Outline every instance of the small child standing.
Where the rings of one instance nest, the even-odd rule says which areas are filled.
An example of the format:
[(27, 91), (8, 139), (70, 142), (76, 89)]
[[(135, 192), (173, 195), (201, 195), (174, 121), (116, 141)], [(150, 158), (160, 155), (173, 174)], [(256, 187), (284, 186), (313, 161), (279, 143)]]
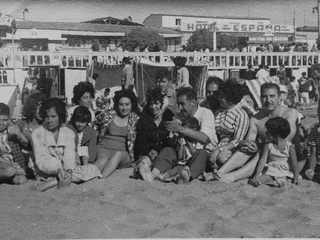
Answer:
[(96, 159), (97, 151), (97, 134), (95, 130), (88, 125), (91, 123), (91, 114), (88, 108), (84, 106), (78, 106), (74, 111), (69, 123), (68, 127), (74, 131), (76, 135), (75, 142), (77, 148), (77, 152), (80, 159), (81, 165), (87, 165), (90, 161), (90, 163), (94, 163)]
[[(176, 150), (177, 151), (178, 165), (175, 167), (166, 171), (166, 172), (157, 176), (158, 180), (165, 182), (171, 182), (174, 178), (179, 177), (182, 181), (186, 183), (189, 182), (189, 179), (183, 179), (180, 177), (181, 173), (184, 175), (184, 178), (189, 178), (190, 173), (189, 170), (188, 164), (188, 160), (191, 159), (197, 150), (196, 147), (197, 142), (189, 138), (180, 135), (179, 137), (178, 135), (178, 142)], [(200, 127), (198, 120), (195, 117), (187, 115), (184, 115), (180, 120), (183, 127), (194, 130), (195, 131), (199, 131)]]
[(287, 177), (292, 178), (294, 185), (298, 183), (299, 172), (298, 168), (296, 152), (293, 144), (285, 139), (290, 133), (290, 126), (289, 122), (285, 119), (280, 117), (276, 117), (268, 120), (265, 125), (267, 130), (266, 133), (267, 139), (269, 142), (265, 144), (263, 149), (262, 154), (258, 162), (254, 175), (254, 177), (250, 179), (248, 183), (253, 186), (257, 188), (260, 184), (264, 184), (272, 182), (275, 180), (280, 188), (287, 188)]

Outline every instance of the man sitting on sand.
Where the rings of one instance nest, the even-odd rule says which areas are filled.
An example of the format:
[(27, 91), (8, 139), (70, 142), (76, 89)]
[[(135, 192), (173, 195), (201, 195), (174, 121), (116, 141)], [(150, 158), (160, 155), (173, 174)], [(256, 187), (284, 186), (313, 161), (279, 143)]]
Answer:
[(291, 131), (286, 140), (291, 141), (296, 145), (300, 143), (297, 133), (298, 115), (298, 111), (295, 109), (287, 108), (279, 105), (279, 99), (280, 89), (278, 85), (273, 83), (264, 83), (261, 87), (261, 101), (264, 109), (251, 117), (249, 129), (245, 140), (241, 141), (239, 145), (239, 150), (234, 153), (228, 160), (218, 171), (214, 173), (214, 178), (227, 182), (233, 182), (250, 177), (253, 173), (259, 158), (259, 154), (264, 142), (266, 141), (266, 132), (265, 123), (270, 119), (276, 117), (282, 117), (288, 120), (290, 124)]
[[(190, 87), (180, 87), (177, 92), (177, 101), (180, 112), (187, 114), (194, 117), (198, 120), (200, 127), (200, 131), (196, 131), (182, 126), (179, 121), (175, 119), (171, 121), (166, 122), (166, 127), (169, 131), (176, 132), (197, 142), (196, 149), (198, 150), (186, 164), (189, 168), (189, 176), (185, 176), (188, 178), (185, 182), (189, 181), (196, 178), (204, 172), (209, 152), (204, 149), (203, 145), (211, 150), (212, 146), (217, 146), (217, 138), (215, 130), (214, 116), (211, 110), (199, 106), (197, 100), (197, 93)], [(178, 160), (175, 149), (167, 147), (160, 151), (158, 156), (153, 163), (153, 168), (151, 172), (149, 167), (141, 168), (141, 172), (142, 178), (146, 181), (152, 182), (159, 174), (173, 168), (178, 165)]]

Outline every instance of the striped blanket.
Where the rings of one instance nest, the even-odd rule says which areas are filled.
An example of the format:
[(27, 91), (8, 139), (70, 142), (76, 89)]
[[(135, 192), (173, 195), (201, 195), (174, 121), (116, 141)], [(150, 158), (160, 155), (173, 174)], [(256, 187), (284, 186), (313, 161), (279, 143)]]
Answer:
[(246, 84), (248, 87), (252, 95), (253, 99), (257, 105), (259, 109), (263, 107), (262, 106), (260, 96), (260, 89), (261, 85), (267, 82), (271, 82), (280, 85), (279, 78), (276, 76), (271, 76), (273, 77), (268, 77), (261, 80), (256, 79), (252, 80), (245, 80)]

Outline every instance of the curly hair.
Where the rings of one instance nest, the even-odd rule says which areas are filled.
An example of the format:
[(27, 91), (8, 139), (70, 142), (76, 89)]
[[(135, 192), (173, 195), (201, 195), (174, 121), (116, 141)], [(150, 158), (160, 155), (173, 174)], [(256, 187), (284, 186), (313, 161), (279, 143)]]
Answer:
[(83, 122), (90, 123), (91, 121), (91, 114), (88, 108), (84, 106), (79, 106), (75, 108), (72, 116), (70, 120), (70, 124), (74, 126), (75, 128), (75, 122)]
[(66, 104), (60, 99), (58, 98), (51, 98), (42, 102), (40, 109), (39, 114), (42, 119), (45, 119), (47, 115), (47, 111), (51, 109), (51, 108), (55, 109), (56, 112), (59, 118), (59, 122), (61, 126), (61, 124), (66, 122), (67, 118)]
[(24, 105), (23, 106), (21, 113), (24, 118), (29, 122), (32, 121), (35, 115), (39, 104), (41, 104), (46, 98), (46, 96), (42, 93), (34, 93), (28, 97)]
[(119, 107), (118, 109), (120, 99), (124, 97), (130, 99), (132, 106), (132, 112), (139, 113), (140, 111), (138, 104), (138, 99), (132, 90), (126, 89), (124, 90), (116, 91), (113, 99), (114, 103), (114, 109), (117, 113), (119, 111)]
[(221, 96), (223, 96), (227, 101), (232, 103), (235, 104), (239, 103), (243, 97), (243, 93), (241, 85), (233, 82), (227, 82), (218, 88), (218, 95)]
[(88, 92), (91, 96), (93, 98), (94, 98), (95, 92), (94, 88), (92, 84), (88, 82), (79, 82), (75, 87), (74, 85), (73, 92), (73, 101), (77, 106), (80, 102), (80, 100), (83, 95)]
[(275, 137), (279, 137), (284, 139), (289, 135), (291, 130), (290, 125), (290, 123), (285, 119), (281, 117), (276, 117), (268, 120), (265, 124), (266, 129), (267, 129), (271, 136)]
[(185, 95), (186, 96), (188, 101), (194, 100), (197, 101), (197, 94), (195, 90), (193, 88), (189, 87), (182, 87), (178, 89), (176, 94), (177, 100), (180, 97)]
[(158, 87), (153, 87), (149, 88), (146, 94), (147, 102), (148, 105), (152, 103), (154, 103), (158, 101), (161, 103), (161, 107), (163, 105), (164, 99), (164, 94), (162, 93), (160, 88)]

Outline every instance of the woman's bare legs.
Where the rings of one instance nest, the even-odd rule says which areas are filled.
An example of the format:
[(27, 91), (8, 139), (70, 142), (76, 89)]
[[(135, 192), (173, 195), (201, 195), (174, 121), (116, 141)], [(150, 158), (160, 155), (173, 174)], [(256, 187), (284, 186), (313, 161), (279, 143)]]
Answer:
[(119, 166), (129, 162), (130, 160), (129, 154), (125, 151), (118, 151), (114, 153), (106, 164), (102, 171), (103, 178), (108, 178), (118, 167)]

